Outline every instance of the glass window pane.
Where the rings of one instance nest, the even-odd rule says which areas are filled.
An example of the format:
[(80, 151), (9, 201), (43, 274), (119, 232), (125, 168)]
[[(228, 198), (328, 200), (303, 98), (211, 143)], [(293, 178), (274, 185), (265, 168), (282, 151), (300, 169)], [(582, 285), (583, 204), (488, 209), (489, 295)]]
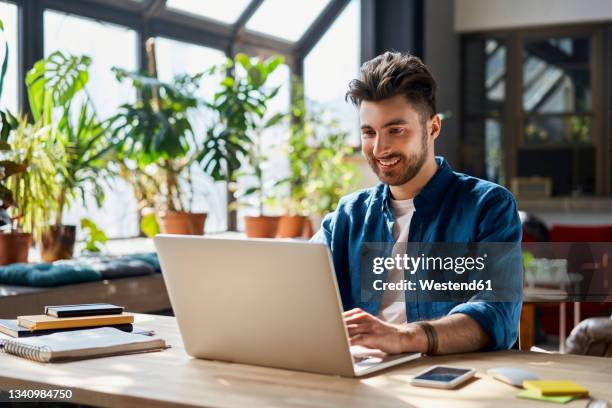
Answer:
[(507, 48), (504, 43), (493, 38), (473, 40), (466, 44), (465, 53), (464, 73), (465, 93), (464, 97), (467, 114), (480, 115), (484, 114), (496, 117), (501, 116), (505, 102), (506, 82), (506, 60)]
[(249, 3), (251, 0), (172, 0), (168, 0), (166, 4), (167, 8), (199, 16), (203, 16), (226, 23), (234, 23)]
[[(278, 125), (262, 131), (260, 135), (261, 149), (265, 158), (262, 168), (264, 189), (268, 196), (282, 197), (282, 194), (274, 187), (274, 183), (285, 178), (289, 175), (289, 163), (287, 157), (286, 145), (289, 135), (289, 122), (285, 121)], [(282, 64), (267, 78), (266, 87), (272, 89), (281, 86), (278, 94), (268, 103), (268, 111), (262, 121), (264, 123), (278, 113), (288, 113), (290, 108), (289, 86), (290, 82), (290, 69), (286, 64)], [(256, 206), (243, 207), (237, 210), (238, 220), (238, 229), (244, 229), (244, 215), (260, 215)], [(238, 191), (244, 191), (249, 188), (257, 185), (255, 176), (249, 174), (238, 178)], [(264, 215), (279, 215), (282, 209), (278, 203), (273, 202), (272, 205), (264, 205)], [(255, 204), (254, 200), (249, 204)]]
[[(118, 106), (124, 103), (135, 101), (135, 92), (129, 83), (119, 84), (110, 68), (116, 64), (128, 70), (137, 70), (137, 36), (134, 31), (120, 26), (46, 10), (44, 16), (45, 38), (45, 56), (57, 50), (76, 55), (89, 55), (92, 59), (87, 90), (100, 118), (104, 119), (115, 113)], [(92, 218), (109, 237), (125, 237), (138, 235), (137, 206), (130, 186), (121, 179), (117, 178), (109, 181), (111, 185), (105, 188), (106, 198), (102, 208), (98, 209), (92, 196), (88, 195), (85, 207), (77, 199), (64, 217), (64, 223), (78, 224), (81, 217)]]
[[(202, 72), (225, 61), (225, 53), (219, 50), (191, 44), (165, 38), (156, 38), (157, 67), (159, 80), (169, 81), (175, 76), (181, 74), (194, 74)], [(205, 228), (207, 232), (223, 231), (227, 229), (227, 187), (225, 182), (215, 182), (196, 165), (193, 165), (191, 177), (194, 181), (193, 188), (193, 203), (191, 211), (196, 212), (204, 211), (208, 213)], [(203, 140), (212, 119), (205, 110), (195, 110), (188, 115), (197, 140)], [(202, 80), (198, 95), (205, 100), (211, 101), (214, 93), (222, 77), (218, 76), (213, 77), (205, 76)]]
[(574, 196), (593, 195), (595, 191), (595, 149), (591, 146), (584, 146), (579, 148), (560, 148), (544, 150), (540, 148), (534, 149), (523, 148), (518, 150), (518, 166), (517, 171), (519, 177), (530, 177), (534, 176), (550, 178), (552, 183), (552, 196)]
[(504, 185), (505, 183), (504, 160), (504, 155), (502, 131), (502, 125), (500, 121), (495, 119), (485, 119), (485, 153), (486, 179)]
[(525, 125), (525, 145), (548, 145), (571, 144), (586, 144), (591, 143), (591, 117), (587, 116), (572, 115), (570, 116), (540, 116), (528, 118)]
[[(8, 63), (7, 72), (4, 81), (0, 103), (0, 109), (7, 109), (14, 114), (18, 113), (18, 87), (20, 83), (17, 77), (17, 68), (18, 64), (17, 57), (17, 5), (0, 2), (0, 18), (4, 25), (4, 40), (8, 45)], [(1, 61), (3, 62), (6, 57), (4, 54), (4, 48), (0, 49)]]
[(286, 1), (288, 0), (265, 0), (247, 24), (247, 28), (267, 34), (293, 41), (297, 41), (323, 10), (330, 0)]
[[(353, 79), (358, 77), (360, 62), (360, 12), (358, 0), (352, 0), (346, 8), (310, 53), (306, 57), (304, 63), (304, 93), (307, 100), (315, 103), (326, 110), (333, 118), (338, 120), (342, 129), (350, 133), (349, 142), (357, 147), (360, 143), (360, 136), (357, 109), (344, 100), (348, 87), (348, 83)], [(330, 68), (330, 61), (334, 61), (332, 70)], [(342, 48), (337, 46), (343, 44)]]
[(588, 38), (549, 38), (544, 40), (525, 42), (523, 73), (523, 107), (526, 112), (531, 113), (589, 112), (591, 108), (590, 48), (590, 42)]
[(461, 149), (462, 162), (465, 164), (463, 171), (471, 175), (489, 180), (501, 184), (505, 184), (504, 159), (504, 148), (503, 127), (501, 121), (493, 118), (486, 118), (484, 119), (471, 119), (464, 122), (464, 137)]

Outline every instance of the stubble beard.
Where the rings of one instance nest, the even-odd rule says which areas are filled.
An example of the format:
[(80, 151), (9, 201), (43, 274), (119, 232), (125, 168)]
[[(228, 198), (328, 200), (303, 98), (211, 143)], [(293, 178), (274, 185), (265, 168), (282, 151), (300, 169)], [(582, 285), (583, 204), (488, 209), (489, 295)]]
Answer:
[(369, 164), (375, 174), (382, 183), (392, 186), (400, 186), (412, 180), (420, 171), (424, 165), (428, 156), (427, 135), (424, 131), (421, 141), (422, 147), (420, 151), (409, 156), (404, 155), (399, 153), (395, 153), (385, 157), (389, 159), (395, 158), (399, 158), (400, 162), (394, 168), (387, 171), (381, 169), (373, 155), (368, 155), (367, 158)]

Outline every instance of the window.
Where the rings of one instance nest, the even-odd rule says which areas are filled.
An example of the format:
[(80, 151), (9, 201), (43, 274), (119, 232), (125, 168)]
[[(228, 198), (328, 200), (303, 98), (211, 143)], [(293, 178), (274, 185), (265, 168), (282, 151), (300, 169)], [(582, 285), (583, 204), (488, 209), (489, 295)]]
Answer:
[[(0, 102), (0, 110), (8, 109), (12, 114), (17, 114), (19, 110), (18, 105), (18, 90), (19, 82), (17, 78), (17, 34), (18, 30), (17, 23), (17, 6), (9, 3), (0, 2), (0, 18), (4, 25), (4, 31), (3, 36), (8, 45), (8, 63), (6, 75), (4, 81)], [(4, 47), (0, 51), (2, 56), (1, 62), (7, 57), (4, 53)]]
[[(260, 137), (261, 149), (266, 160), (261, 167), (264, 191), (269, 195), (271, 191), (281, 196), (283, 193), (276, 193), (275, 189), (286, 187), (288, 193), (288, 186), (281, 187), (274, 186), (275, 182), (286, 178), (289, 173), (289, 163), (287, 159), (286, 144), (289, 137), (288, 122), (283, 122), (273, 127), (262, 131)], [(272, 89), (280, 86), (280, 90), (274, 98), (269, 102), (267, 115), (263, 118), (263, 123), (278, 113), (288, 113), (290, 109), (289, 85), (290, 81), (290, 69), (286, 64), (282, 64), (268, 77), (265, 88)], [(281, 203), (274, 202), (269, 205), (264, 205), (264, 214), (258, 214), (258, 208), (251, 206), (239, 207), (237, 211), (237, 224), (239, 231), (244, 229), (243, 221), (245, 215), (278, 215), (283, 209)], [(238, 177), (237, 184), (239, 191), (244, 191), (256, 185), (256, 179), (248, 169), (243, 168), (247, 174)]]
[(168, 0), (166, 5), (169, 9), (173, 9), (190, 14), (206, 17), (226, 23), (231, 23), (235, 22), (241, 13), (249, 4), (249, 0), (225, 0), (221, 1), (217, 0)]
[(292, 41), (297, 41), (314, 21), (323, 10), (330, 0), (289, 1), (285, 0), (265, 0), (253, 16), (248, 22), (246, 28)]
[(359, 10), (360, 2), (356, 0), (352, 0), (342, 13), (313, 49), (306, 57), (304, 63), (304, 93), (307, 100), (315, 103), (326, 109), (332, 117), (340, 121), (341, 128), (350, 132), (350, 142), (356, 146), (360, 145), (360, 137), (357, 111), (351, 104), (346, 102), (344, 98), (350, 81), (358, 76), (360, 61), (360, 47), (358, 39), (360, 38), (360, 14)]
[(506, 65), (507, 47), (501, 40), (493, 38), (480, 38), (467, 42), (464, 49), (465, 55), (464, 73), (465, 77), (464, 106), (465, 119), (463, 123), (464, 129), (464, 138), (461, 152), (464, 164), (464, 170), (470, 174), (504, 184), (503, 135), (502, 117), (505, 109), (506, 89)]
[[(164, 38), (157, 38), (156, 43), (157, 67), (159, 80), (168, 81), (178, 74), (194, 74), (205, 71), (215, 65), (223, 63), (226, 58), (222, 51), (201, 46), (186, 43)], [(215, 182), (195, 164), (192, 169), (192, 175), (196, 181), (194, 187), (194, 202), (192, 211), (197, 212), (204, 211), (208, 213), (205, 227), (207, 231), (224, 231), (227, 227), (227, 187), (225, 182)], [(189, 116), (197, 139), (204, 140), (211, 118), (206, 116), (205, 111), (195, 111)], [(208, 101), (212, 100), (213, 94), (218, 87), (220, 76), (211, 77), (205, 76), (202, 81), (199, 91), (199, 96)]]
[[(91, 57), (92, 61), (89, 74), (88, 92), (100, 118), (104, 119), (116, 112), (116, 108), (123, 103), (135, 101), (135, 93), (128, 83), (121, 84), (115, 78), (111, 70), (113, 64), (119, 64), (123, 68), (130, 70), (137, 70), (137, 36), (135, 32), (124, 27), (51, 11), (45, 11), (44, 16), (45, 38), (45, 56), (57, 50), (80, 55), (85, 54)], [(82, 217), (92, 218), (109, 237), (123, 237), (136, 236), (139, 231), (138, 227), (136, 203), (130, 186), (121, 179), (117, 178), (110, 181), (110, 186), (105, 188), (106, 198), (102, 209), (97, 209), (93, 197), (88, 197), (86, 205), (82, 206), (77, 199), (64, 217), (64, 223), (77, 224)]]
[(463, 43), (463, 125), (461, 152), (463, 171), (509, 186), (519, 182), (550, 183), (553, 197), (577, 197), (610, 194), (609, 186), (605, 187), (606, 169), (610, 164), (610, 152), (595, 149), (597, 145), (605, 146), (605, 116), (602, 109), (604, 91), (594, 92), (600, 90), (610, 63), (596, 56), (604, 54), (601, 44), (602, 28), (595, 27), (537, 29), (495, 33), (465, 35)]
[(528, 177), (535, 175), (551, 178), (554, 195), (593, 195), (595, 191), (595, 154), (592, 131), (593, 111), (591, 84), (591, 41), (589, 36), (580, 37), (550, 37), (524, 40), (522, 46), (523, 59), (522, 108), (524, 115), (523, 139), (518, 150), (518, 176)]

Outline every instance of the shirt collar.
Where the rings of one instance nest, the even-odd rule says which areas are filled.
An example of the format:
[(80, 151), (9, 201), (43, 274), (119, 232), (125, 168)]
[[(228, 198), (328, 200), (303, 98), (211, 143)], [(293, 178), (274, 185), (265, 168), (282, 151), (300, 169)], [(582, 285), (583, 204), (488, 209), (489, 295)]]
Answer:
[[(436, 156), (435, 158), (438, 168), (434, 175), (414, 199), (414, 204), (417, 211), (420, 209), (430, 209), (437, 208), (449, 186), (453, 178), (453, 173), (452, 169), (444, 159), (442, 156)], [(383, 206), (388, 209), (390, 209), (390, 199), (391, 193), (388, 185), (384, 185), (383, 190)]]

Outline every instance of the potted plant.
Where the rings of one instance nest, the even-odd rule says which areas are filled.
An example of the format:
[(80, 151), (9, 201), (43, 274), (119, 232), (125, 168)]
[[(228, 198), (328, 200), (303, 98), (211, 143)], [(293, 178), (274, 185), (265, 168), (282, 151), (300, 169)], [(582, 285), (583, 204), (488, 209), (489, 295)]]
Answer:
[[(250, 175), (256, 183), (238, 193), (238, 201), (232, 204), (232, 208), (247, 206), (258, 209), (258, 216), (245, 216), (245, 229), (248, 237), (275, 237), (279, 217), (264, 215), (264, 206), (272, 200), (264, 180), (263, 167), (267, 160), (262, 148), (262, 132), (278, 124), (286, 116), (282, 114), (269, 115), (268, 108), (269, 101), (276, 96), (281, 87), (269, 87), (266, 83), (269, 77), (284, 60), (280, 57), (273, 57), (266, 60), (251, 60), (246, 54), (237, 54), (234, 59), (230, 59), (223, 68), (230, 74), (221, 81), (221, 90), (216, 93), (210, 106), (218, 113), (221, 131), (216, 134), (214, 128), (207, 142), (208, 148), (219, 144), (219, 136), (231, 142), (227, 156), (234, 156), (232, 161), (225, 160), (225, 174), (231, 182), (239, 175)], [(211, 165), (208, 160), (214, 155), (204, 157), (203, 164), (210, 174), (215, 174), (215, 169), (221, 170), (218, 164)], [(243, 170), (240, 174), (236, 173), (240, 166)], [(238, 156), (243, 159), (241, 164)]]
[[(0, 220), (0, 265), (4, 265), (17, 262), (27, 262), (28, 252), (31, 242), (31, 234), (13, 231), (12, 226), (12, 222), (6, 210), (14, 204), (11, 190), (7, 187), (5, 183), (8, 178), (14, 175), (24, 172), (27, 168), (23, 164), (3, 158), (0, 161), (0, 211), (1, 215)], [(0, 153), (2, 156), (11, 151), (11, 146), (5, 141), (0, 141)]]
[[(140, 99), (134, 104), (124, 104), (119, 108), (119, 112), (111, 120), (117, 156), (121, 164), (121, 174), (132, 186), (138, 199), (147, 201), (142, 210), (153, 207), (157, 220), (146, 217), (141, 218), (141, 228), (151, 235), (156, 234), (157, 226), (164, 233), (200, 235), (204, 233), (205, 213), (191, 213), (193, 190), (191, 173), (191, 167), (201, 157), (202, 149), (198, 144), (187, 113), (202, 103), (195, 95), (203, 74), (176, 76), (170, 84), (157, 80), (154, 61), (150, 73), (144, 74), (129, 72), (119, 68), (113, 68), (118, 81), (128, 80), (139, 91)], [(147, 45), (150, 58), (154, 60), (153, 42), (148, 40)]]
[(248, 163), (248, 168), (236, 174), (240, 177), (249, 176), (253, 182), (246, 188), (238, 192), (235, 202), (231, 204), (231, 209), (244, 208), (248, 208), (255, 209), (259, 215), (255, 216), (244, 216), (246, 234), (249, 237), (271, 238), (276, 236), (278, 231), (279, 223), (282, 217), (277, 216), (265, 215), (265, 208), (274, 207), (278, 201), (275, 195), (275, 180), (266, 180), (264, 176), (264, 172), (269, 160), (263, 149), (263, 139), (262, 135), (263, 131), (277, 125), (283, 118), (284, 114), (278, 114), (273, 116), (268, 120), (261, 124), (255, 133), (253, 143), (249, 146)]
[[(34, 120), (41, 120), (43, 124), (53, 127), (54, 139), (64, 152), (63, 172), (57, 172), (61, 187), (59, 193), (56, 197), (58, 206), (54, 215), (55, 221), (41, 236), (41, 258), (49, 263), (59, 259), (68, 259), (72, 257), (76, 236), (76, 225), (63, 225), (63, 214), (77, 196), (85, 203), (86, 189), (91, 189), (97, 205), (101, 207), (104, 197), (103, 184), (109, 177), (108, 165), (109, 153), (112, 147), (109, 141), (107, 129), (98, 118), (85, 90), (89, 77), (88, 72), (91, 61), (88, 56), (72, 56), (56, 51), (46, 58), (36, 62), (26, 77), (29, 100)], [(83, 99), (77, 109), (78, 115), (74, 115), (73, 105), (76, 97)]]
[[(16, 120), (8, 111), (0, 111), (1, 126), (0, 135), (0, 265), (4, 265), (17, 262), (27, 262), (28, 252), (31, 242), (31, 234), (13, 231), (12, 226), (12, 221), (7, 211), (14, 203), (12, 192), (6, 184), (7, 179), (12, 176), (26, 171), (26, 166), (10, 159), (11, 146), (7, 141), (10, 131), (17, 127)], [(0, 71), (0, 95), (2, 94), (3, 86), (7, 70), (9, 53), (8, 47), (8, 43), (4, 40), (4, 51), (2, 67)], [(0, 21), (0, 32), (4, 31), (2, 19)]]
[(292, 122), (286, 147), (286, 151), (289, 161), (289, 173), (287, 177), (279, 181), (276, 186), (280, 188), (288, 187), (288, 193), (284, 191), (280, 193), (286, 196), (282, 200), (285, 214), (280, 219), (277, 237), (281, 238), (298, 237), (303, 236), (307, 221), (308, 211), (306, 191), (304, 187), (309, 177), (312, 162), (316, 151), (313, 142), (313, 129), (306, 120), (306, 113), (304, 102), (303, 89), (299, 82), (294, 79), (294, 95), (292, 103)]
[[(319, 227), (323, 216), (330, 212), (334, 211), (340, 198), (359, 184), (359, 174), (355, 165), (347, 160), (353, 153), (353, 148), (347, 144), (348, 133), (340, 129), (339, 123), (314, 104), (310, 104), (306, 109), (302, 98), (297, 98), (293, 108), (294, 121), (288, 142), (289, 150), (290, 174), (282, 181), (289, 184), (289, 194), (286, 207), (296, 214), (308, 217), (304, 222), (304, 229), (309, 230), (302, 235), (312, 235), (313, 230)], [(295, 226), (293, 230), (287, 229), (289, 234), (301, 235), (304, 231)]]
[[(54, 142), (51, 128), (47, 126), (42, 126), (39, 120), (31, 125), (25, 116), (18, 118), (18, 127), (9, 133), (7, 140), (3, 140), (4, 151), (9, 156), (2, 164), (4, 175), (2, 179), (2, 206), (7, 209), (10, 219), (9, 225), (4, 227), (5, 232), (2, 236), (0, 263), (27, 262), (27, 252), (32, 239), (39, 240), (44, 231), (49, 225), (52, 214), (58, 211), (58, 202), (52, 197), (57, 197), (61, 187), (56, 177), (56, 171), (63, 171), (62, 165), (63, 161), (62, 151)], [(2, 247), (8, 243), (12, 249)]]

